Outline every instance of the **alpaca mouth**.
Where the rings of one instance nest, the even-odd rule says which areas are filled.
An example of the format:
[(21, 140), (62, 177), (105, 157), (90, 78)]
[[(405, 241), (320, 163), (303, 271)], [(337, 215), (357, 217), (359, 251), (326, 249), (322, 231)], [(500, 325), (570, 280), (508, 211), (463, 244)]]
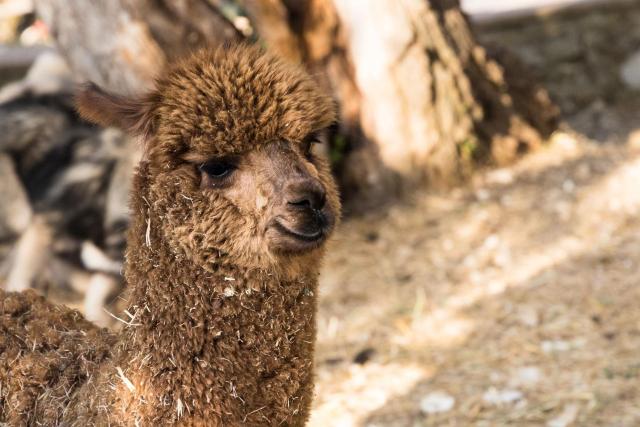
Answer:
[(310, 223), (302, 224), (290, 223), (282, 218), (277, 218), (271, 222), (267, 235), (270, 249), (275, 253), (286, 255), (301, 255), (312, 251), (320, 247), (326, 240), (330, 229), (325, 222)]
[(321, 240), (325, 237), (325, 233), (322, 227), (320, 226), (315, 230), (311, 232), (305, 231), (293, 230), (287, 226), (283, 225), (281, 221), (274, 221), (274, 226), (278, 231), (284, 235), (294, 238), (300, 241), (311, 243), (315, 243)]
[(299, 213), (292, 215), (288, 212), (289, 215), (277, 216), (271, 220), (267, 230), (266, 235), (270, 249), (275, 253), (286, 255), (304, 254), (319, 248), (327, 239), (333, 228), (334, 221), (332, 212), (313, 211), (302, 215)]

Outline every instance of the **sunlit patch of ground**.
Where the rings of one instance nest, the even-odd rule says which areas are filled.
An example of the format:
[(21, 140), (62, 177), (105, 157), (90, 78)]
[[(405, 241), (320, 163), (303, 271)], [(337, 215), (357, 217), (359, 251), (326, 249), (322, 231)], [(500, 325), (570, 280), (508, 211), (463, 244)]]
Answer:
[(590, 0), (514, 0), (507, 2), (492, 0), (462, 0), (461, 3), (463, 10), (472, 16), (482, 16), (498, 14), (502, 14), (524, 10), (541, 9), (557, 7), (584, 3)]
[(346, 221), (334, 243), (323, 273), (319, 322), (317, 402), (311, 426), (361, 426), (468, 425), (629, 426), (640, 425), (640, 172), (640, 152), (629, 144), (594, 144), (568, 133), (556, 134), (549, 147), (524, 159), (518, 166), (480, 174), (471, 186), (442, 195), (416, 193), (410, 202), (377, 216)]

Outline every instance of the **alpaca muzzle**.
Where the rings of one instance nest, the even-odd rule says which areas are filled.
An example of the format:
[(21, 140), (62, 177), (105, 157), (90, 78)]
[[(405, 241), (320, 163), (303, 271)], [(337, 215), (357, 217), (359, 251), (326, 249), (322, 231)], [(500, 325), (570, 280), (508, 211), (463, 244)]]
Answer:
[(270, 232), (271, 247), (278, 252), (290, 253), (304, 253), (319, 247), (327, 238), (331, 232), (335, 223), (335, 215), (330, 207), (326, 202), (326, 194), (320, 182), (312, 178), (295, 181), (286, 186), (284, 202), (275, 218), (270, 225)]

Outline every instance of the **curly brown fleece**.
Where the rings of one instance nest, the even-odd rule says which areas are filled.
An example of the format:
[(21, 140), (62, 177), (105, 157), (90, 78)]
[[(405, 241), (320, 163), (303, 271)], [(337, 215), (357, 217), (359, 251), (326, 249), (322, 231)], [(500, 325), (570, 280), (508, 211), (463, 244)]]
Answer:
[(79, 312), (47, 302), (33, 291), (21, 293), (6, 293), (0, 289), (0, 422), (11, 426), (42, 425), (60, 425), (71, 394), (95, 372), (97, 367), (108, 358), (112, 347), (116, 341), (113, 335), (83, 319)]
[[(317, 279), (323, 248), (319, 247), (301, 255), (275, 255), (256, 238), (261, 215), (215, 192), (202, 191), (195, 163), (214, 156), (245, 153), (277, 140), (296, 145), (311, 133), (329, 125), (335, 118), (334, 106), (303, 73), (254, 48), (243, 46), (230, 49), (198, 52), (175, 67), (158, 81), (155, 92), (135, 100), (87, 92), (79, 100), (81, 113), (99, 123), (120, 125), (143, 138), (147, 155), (138, 170), (132, 193), (132, 223), (129, 231), (125, 275), (129, 286), (127, 324), (118, 338), (85, 322), (77, 313), (48, 304), (32, 295), (0, 294), (3, 305), (0, 344), (0, 421), (16, 425), (135, 425), (250, 426), (269, 425), (302, 426), (307, 420), (312, 397)], [(338, 214), (340, 201), (327, 162), (317, 158), (312, 169), (326, 191), (327, 204)], [(100, 103), (115, 114), (96, 114), (89, 104)]]

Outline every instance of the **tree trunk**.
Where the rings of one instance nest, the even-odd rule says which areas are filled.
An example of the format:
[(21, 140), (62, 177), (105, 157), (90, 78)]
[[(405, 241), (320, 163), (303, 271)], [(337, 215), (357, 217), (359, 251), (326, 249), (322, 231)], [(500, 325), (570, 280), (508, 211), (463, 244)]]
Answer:
[[(310, 0), (117, 0), (106, 2), (86, 2), (82, 0), (37, 0), (38, 11), (51, 28), (63, 52), (81, 76), (120, 90), (144, 87), (161, 65), (192, 47), (238, 41), (250, 34), (278, 54), (294, 63), (303, 63), (325, 88), (333, 94), (340, 107), (340, 123), (331, 140), (331, 155), (346, 197), (362, 207), (380, 203), (401, 190), (426, 181), (435, 184), (454, 181), (467, 174), (477, 162), (503, 164), (513, 161), (520, 154), (536, 147), (555, 129), (558, 113), (544, 90), (533, 84), (518, 61), (503, 52), (489, 53), (478, 45), (457, 0)], [(230, 21), (239, 20), (244, 12), (252, 25), (241, 32)]]
[(65, 56), (74, 73), (81, 80), (90, 80), (104, 87), (124, 92), (150, 86), (155, 70), (162, 67), (165, 61), (165, 55), (152, 37), (145, 22), (134, 19), (130, 12), (123, 6), (124, 0), (102, 1), (66, 0), (38, 0), (36, 4), (38, 13), (48, 25), (61, 53)]
[[(286, 1), (306, 51), (305, 60), (315, 72), (322, 70), (342, 108), (342, 135), (348, 136), (349, 148), (339, 171), (342, 184), (348, 195), (356, 195), (360, 205), (375, 204), (402, 189), (426, 181), (435, 184), (450, 182), (467, 174), (474, 164), (491, 162), (502, 165), (511, 162), (521, 153), (537, 147), (557, 126), (558, 112), (545, 91), (534, 83), (518, 60), (505, 52), (496, 51), (491, 55), (476, 43), (468, 21), (460, 9), (458, 0), (369, 0), (366, 5), (354, 0), (310, 0), (306, 2)], [(498, 56), (504, 67), (491, 56)]]
[(36, 0), (37, 13), (47, 24), (59, 48), (79, 80), (91, 81), (116, 92), (139, 92), (150, 86), (155, 75), (171, 60), (190, 50), (206, 44), (240, 41), (243, 36), (220, 12), (217, 8), (206, 0), (120, 0), (98, 1), (74, 0)]

